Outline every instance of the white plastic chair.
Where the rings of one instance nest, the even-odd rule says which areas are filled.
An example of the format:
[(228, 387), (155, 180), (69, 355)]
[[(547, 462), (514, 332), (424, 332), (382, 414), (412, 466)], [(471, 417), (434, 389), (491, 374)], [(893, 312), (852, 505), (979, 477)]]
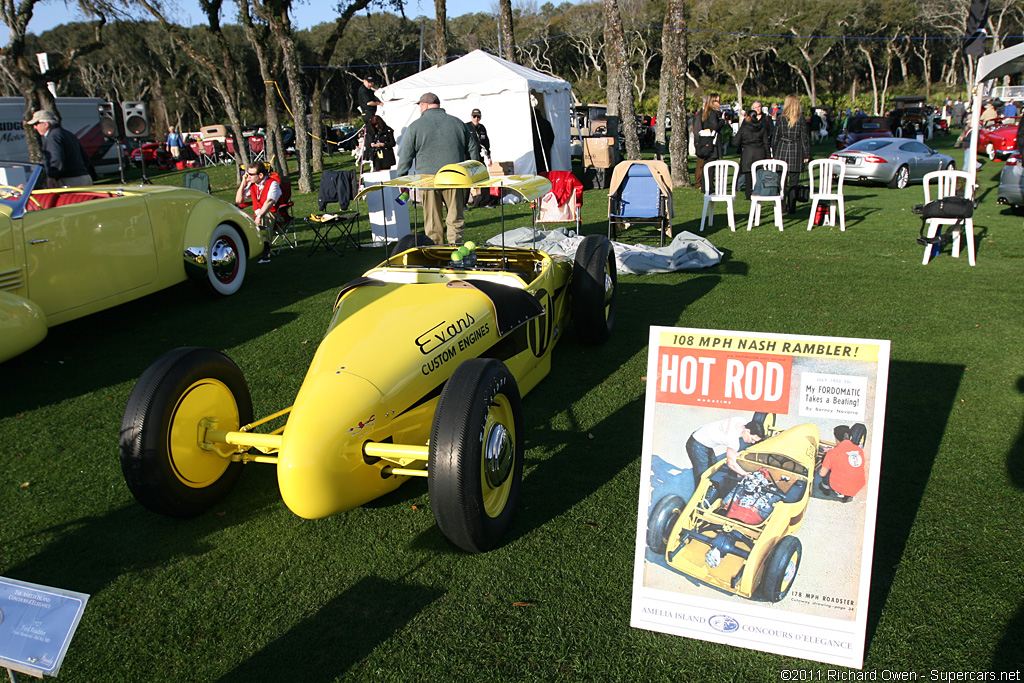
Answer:
[(846, 164), (840, 161), (825, 159), (814, 159), (809, 164), (809, 186), (812, 203), (807, 229), (812, 230), (815, 216), (820, 202), (825, 201), (829, 202), (829, 211), (823, 224), (835, 225), (837, 211), (838, 213), (840, 230), (845, 232), (845, 210), (843, 188), (846, 170)]
[(753, 226), (760, 225), (761, 217), (761, 203), (770, 203), (774, 204), (774, 224), (781, 232), (783, 228), (783, 199), (786, 193), (787, 183), (788, 165), (786, 161), (775, 159), (765, 159), (754, 162), (751, 166), (748, 182), (754, 183), (757, 177), (757, 170), (764, 169), (774, 171), (780, 174), (780, 190), (778, 195), (760, 195), (752, 194), (747, 230), (751, 230)]
[[(924, 177), (923, 182), (925, 203), (953, 195), (973, 199), (974, 189), (968, 172), (952, 170), (941, 170), (927, 173)], [(967, 241), (969, 265), (976, 266), (973, 217), (964, 220), (964, 229), (953, 233), (952, 254), (954, 258), (959, 258), (961, 233), (965, 234)], [(935, 237), (943, 226), (957, 224), (959, 220), (934, 218), (928, 219), (926, 237), (931, 238)], [(922, 264), (925, 265), (929, 262), (934, 244), (926, 244)]]
[(705, 164), (703, 168), (703, 186), (705, 190), (700, 231), (704, 230), (706, 220), (708, 225), (713, 225), (714, 215), (714, 202), (726, 202), (730, 230), (735, 231), (735, 217), (734, 204), (739, 168), (738, 163), (730, 160), (716, 160)]

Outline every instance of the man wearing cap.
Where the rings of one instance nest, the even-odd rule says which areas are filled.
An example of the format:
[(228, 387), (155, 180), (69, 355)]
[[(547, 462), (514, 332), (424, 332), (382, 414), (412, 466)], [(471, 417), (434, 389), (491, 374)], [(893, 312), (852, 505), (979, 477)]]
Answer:
[(357, 94), (357, 105), (365, 122), (369, 121), (377, 111), (377, 107), (382, 104), (377, 98), (374, 92), (375, 86), (375, 82), (373, 76), (368, 76), (362, 79), (362, 84), (359, 88)]
[(49, 187), (75, 187), (91, 185), (92, 181), (85, 152), (76, 136), (60, 126), (57, 117), (49, 111), (37, 110), (26, 124), (32, 126), (42, 141)]
[[(420, 118), (409, 125), (403, 136), (397, 172), (398, 176), (407, 175), (415, 161), (417, 174), (436, 174), (443, 166), (472, 159), (480, 161), (478, 139), (461, 120), (446, 113), (440, 106), (440, 101), (436, 94), (427, 92), (419, 98)], [(448, 244), (457, 245), (463, 242), (464, 215), (463, 210), (467, 190), (462, 188), (427, 191), (423, 193), (424, 227), (427, 236), (436, 244), (445, 244), (443, 225), (447, 224)], [(442, 202), (447, 209), (447, 219), (442, 218)]]
[(485, 127), (481, 122), (481, 111), (478, 109), (473, 109), (471, 113), (471, 121), (466, 124), (476, 136), (479, 144), (481, 156), (485, 164), (490, 165), (490, 144), (488, 134)]

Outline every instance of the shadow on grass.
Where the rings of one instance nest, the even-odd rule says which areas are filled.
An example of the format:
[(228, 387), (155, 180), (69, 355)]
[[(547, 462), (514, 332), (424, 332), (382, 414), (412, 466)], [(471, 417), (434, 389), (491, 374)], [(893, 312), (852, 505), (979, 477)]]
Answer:
[[(1024, 618), (1024, 602), (1022, 602), (1014, 616), (1006, 626), (1002, 637), (996, 648), (991, 665), (992, 671), (1019, 671), (1024, 668)], [(1011, 483), (1019, 489), (1024, 490), (1024, 422), (1007, 456), (1006, 467)], [(1017, 379), (1016, 388), (1019, 393), (1024, 394), (1024, 376)]]
[(208, 512), (190, 520), (173, 519), (152, 513), (133, 500), (126, 506), (101, 515), (87, 517), (32, 532), (35, 537), (57, 537), (41, 551), (24, 562), (4, 571), (7, 576), (39, 584), (59, 586), (96, 596), (124, 575), (165, 567), (177, 559), (202, 555), (218, 547), (207, 539), (228, 528), (247, 523), (275, 505), (281, 505), (273, 468), (264, 468), (263, 476), (245, 476), (227, 498)]
[[(538, 449), (549, 454), (538, 462), (528, 457), (527, 466), (536, 465), (524, 479), (521, 492), (521, 506), (509, 540), (525, 536), (580, 503), (617, 475), (622, 469), (638, 459), (641, 449), (645, 383), (636, 381), (635, 386), (620, 386), (614, 376), (622, 365), (643, 354), (648, 342), (650, 325), (675, 326), (687, 307), (710, 293), (722, 281), (720, 276), (703, 274), (692, 279), (665, 285), (620, 283), (616, 325), (609, 343), (599, 347), (586, 347), (571, 339), (556, 351), (551, 374), (524, 401), (527, 450)], [(602, 393), (593, 400), (622, 404), (598, 423), (584, 427), (587, 395), (593, 391)], [(552, 418), (564, 414), (570, 423), (568, 428), (551, 428)]]
[(895, 361), (890, 364), (887, 395), (883, 453), (867, 626), (867, 642), (869, 648), (880, 619), (925, 491), (943, 436), (943, 426), (947, 424), (964, 371), (964, 366)]
[[(234, 669), (219, 679), (220, 683), (249, 683), (256, 681), (300, 680), (309, 683), (333, 681), (371, 653), (378, 645), (389, 640), (426, 607), (445, 595), (442, 589), (366, 577), (336, 597)], [(382, 672), (367, 671), (362, 675), (369, 680), (376, 677)]]

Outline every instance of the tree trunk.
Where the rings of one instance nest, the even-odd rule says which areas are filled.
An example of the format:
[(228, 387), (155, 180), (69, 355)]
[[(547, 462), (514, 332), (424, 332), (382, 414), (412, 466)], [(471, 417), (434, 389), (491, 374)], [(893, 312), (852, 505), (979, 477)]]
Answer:
[(662, 36), (662, 62), (659, 77), (660, 86), (655, 126), (655, 158), (659, 160), (667, 159), (668, 153), (666, 126), (666, 119), (671, 103), (675, 96), (675, 90), (677, 85), (675, 75), (675, 55), (679, 48), (679, 36), (672, 24), (672, 4), (680, 0), (670, 0), (663, 23)]
[(502, 43), (502, 55), (504, 59), (511, 62), (515, 62), (515, 43), (511, 0), (499, 0), (500, 12), (500, 31)]
[(866, 57), (869, 68), (871, 79), (873, 95), (873, 112), (875, 116), (878, 116), (879, 107), (877, 77), (871, 53), (862, 45), (858, 45), (857, 49), (861, 51)]
[[(631, 77), (632, 71), (628, 62), (620, 12), (617, 0), (604, 0), (605, 15), (608, 20), (606, 32), (611, 38), (610, 44), (606, 43), (606, 60), (609, 66), (613, 66), (616, 73), (615, 83), (609, 85), (609, 93), (613, 92), (613, 85), (618, 97), (618, 112), (624, 129), (626, 146), (626, 159), (637, 160), (641, 158), (641, 153), (635, 120), (635, 110)], [(609, 112), (612, 105), (609, 101)]]
[(312, 149), (312, 168), (313, 172), (323, 172), (323, 163), (324, 135), (322, 117), (322, 92), (317, 89), (317, 82), (314, 81), (311, 97), (310, 133)]
[[(291, 21), (289, 15), (292, 0), (252, 0), (252, 5), (256, 12), (265, 20), (278, 46), (289, 90), (295, 137), (294, 141), (298, 163), (298, 192), (309, 193), (313, 191), (310, 163), (310, 142), (308, 132), (306, 98), (299, 72), (298, 57), (293, 38)], [(286, 158), (281, 160), (287, 169)]]
[(272, 69), (275, 65), (269, 61), (265, 46), (270, 41), (266, 30), (257, 29), (250, 16), (248, 0), (239, 0), (241, 23), (257, 57), (257, 61), (264, 84), (264, 109), (266, 120), (264, 140), (266, 158), (272, 169), (283, 178), (288, 178), (288, 170), (285, 150), (283, 144), (279, 114), (277, 106), (277, 94)]
[(437, 56), (435, 63), (438, 66), (446, 64), (448, 47), (447, 41), (446, 10), (446, 0), (434, 0), (435, 10), (434, 43)]
[(685, 8), (685, 0), (669, 0), (667, 21), (675, 35), (671, 55), (666, 53), (663, 59), (671, 59), (673, 88), (670, 111), (673, 124), (672, 134), (669, 141), (669, 150), (673, 187), (691, 187), (688, 172), (689, 138), (689, 123), (685, 108), (685, 103), (687, 92), (687, 74), (688, 60), (687, 55), (688, 41), (686, 33)]
[[(286, 26), (283, 21), (276, 30), (286, 76), (289, 86), (295, 132), (295, 146), (298, 163), (299, 177), (298, 188), (300, 193), (309, 193), (313, 191), (310, 163), (310, 141), (308, 133), (305, 98), (296, 61), (296, 51), (290, 32), (290, 22)], [(275, 24), (271, 23), (271, 30), (275, 31)], [(283, 17), (287, 21), (287, 14)]]

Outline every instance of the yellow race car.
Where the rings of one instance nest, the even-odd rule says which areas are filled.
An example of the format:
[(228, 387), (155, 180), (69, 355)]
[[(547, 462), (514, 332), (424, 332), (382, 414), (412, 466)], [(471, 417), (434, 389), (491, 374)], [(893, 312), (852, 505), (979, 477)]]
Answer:
[[(446, 539), (468, 552), (486, 551), (498, 543), (511, 524), (519, 493), (525, 451), (521, 397), (548, 375), (554, 346), (572, 322), (582, 343), (597, 344), (608, 338), (615, 316), (617, 278), (612, 244), (602, 235), (586, 236), (572, 260), (529, 249), (479, 248), (453, 265), (453, 247), (401, 245), (391, 257), (343, 287), (337, 297), (332, 318), (292, 406), (253, 422), (251, 398), (241, 371), (226, 355), (210, 349), (188, 348), (167, 352), (145, 371), (131, 393), (121, 426), (120, 455), (125, 480), (138, 501), (157, 513), (178, 517), (195, 516), (224, 498), (245, 463), (275, 464), (284, 503), (301, 518), (321, 518), (357, 507), (391, 491), (412, 478), (426, 477), (435, 520)], [(532, 175), (489, 179), (481, 163), (467, 162), (442, 170), (434, 181), (424, 176), (399, 178), (388, 183), (424, 189), (500, 185), (531, 200), (543, 195), (551, 184)], [(286, 417), (286, 425), (266, 432), (259, 428)]]
[(688, 502), (676, 495), (665, 496), (654, 505), (649, 516), (646, 541), (651, 551), (663, 557), (670, 568), (719, 589), (745, 597), (777, 602), (786, 596), (796, 577), (802, 554), (801, 542), (795, 535), (803, 521), (814, 480), (814, 465), (819, 446), (819, 432), (814, 424), (803, 424), (778, 433), (741, 451), (736, 461), (747, 474), (743, 477), (729, 468), (724, 459), (704, 472), (694, 494)]

